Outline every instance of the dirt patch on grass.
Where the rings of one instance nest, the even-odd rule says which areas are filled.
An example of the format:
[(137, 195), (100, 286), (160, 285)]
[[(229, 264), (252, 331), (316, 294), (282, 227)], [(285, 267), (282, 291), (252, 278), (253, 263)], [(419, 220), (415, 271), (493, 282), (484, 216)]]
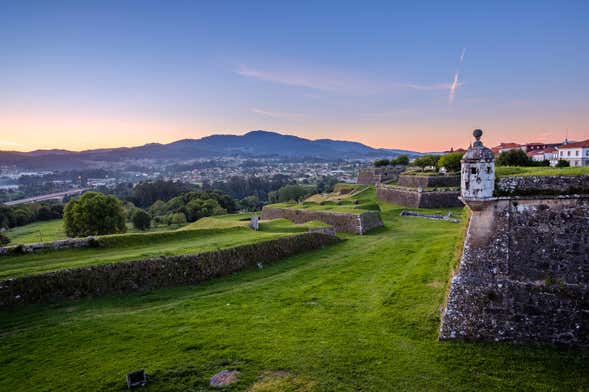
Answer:
[(294, 375), (287, 371), (281, 370), (276, 371), (268, 371), (259, 376), (257, 380), (248, 390), (250, 392), (310, 392), (319, 390), (317, 382), (308, 378)]

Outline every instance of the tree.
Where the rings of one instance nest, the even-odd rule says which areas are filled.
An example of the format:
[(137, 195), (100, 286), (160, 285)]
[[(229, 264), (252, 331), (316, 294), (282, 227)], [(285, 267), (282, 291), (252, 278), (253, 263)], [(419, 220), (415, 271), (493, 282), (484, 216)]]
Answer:
[(5, 246), (9, 244), (10, 242), (10, 240), (5, 234), (1, 233), (0, 234), (0, 246)]
[(312, 194), (316, 193), (316, 187), (312, 186), (294, 185), (288, 185), (283, 187), (278, 190), (278, 201), (281, 202), (295, 201), (297, 202), (303, 200)]
[(500, 154), (496, 160), (496, 165), (501, 166), (531, 166), (533, 165), (532, 161), (523, 150), (517, 149), (505, 151)]
[(386, 166), (390, 164), (390, 161), (386, 159), (381, 159), (374, 161), (374, 167), (379, 167)]
[(445, 167), (448, 172), (460, 172), (461, 166), (461, 160), (463, 156), (463, 152), (453, 152), (442, 156), (437, 163), (437, 167), (439, 168)]
[(133, 226), (139, 230), (144, 231), (150, 228), (151, 226), (151, 215), (145, 211), (141, 209), (138, 209), (133, 213), (132, 218)]
[(425, 155), (414, 159), (414, 165), (419, 167), (423, 170), (427, 167), (432, 167), (436, 168), (437, 166), (438, 161), (441, 157), (437, 155)]
[(559, 159), (556, 165), (556, 167), (562, 168), (563, 167), (570, 167), (570, 163), (568, 161), (561, 159)]
[(390, 162), (391, 165), (405, 165), (405, 166), (409, 164), (409, 157), (406, 155), (400, 155), (395, 158), (393, 158)]
[(101, 235), (119, 233), (124, 233), (126, 230), (126, 224), (125, 213), (121, 201), (112, 195), (106, 195), (96, 192), (87, 192), (77, 199), (73, 199), (65, 206), (64, 213), (64, 223), (66, 234), (71, 237), (77, 237), (93, 235)]

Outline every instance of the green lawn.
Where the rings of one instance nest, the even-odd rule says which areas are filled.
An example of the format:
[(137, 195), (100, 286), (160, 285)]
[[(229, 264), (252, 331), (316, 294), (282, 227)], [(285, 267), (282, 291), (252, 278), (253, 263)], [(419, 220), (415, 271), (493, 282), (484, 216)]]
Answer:
[[(203, 284), (155, 291), (151, 293), (115, 296), (42, 306), (31, 306), (0, 312), (0, 386), (7, 391), (38, 391), (124, 390), (127, 371), (145, 368), (151, 380), (145, 391), (207, 391), (210, 376), (223, 369), (241, 370), (239, 382), (227, 390), (263, 390), (262, 385), (275, 385), (266, 390), (276, 391), (297, 390), (342, 391), (581, 391), (589, 389), (589, 351), (528, 345), (455, 343), (438, 343), (437, 338), (440, 316), (450, 271), (456, 261), (456, 250), (461, 242), (464, 225), (399, 216), (401, 207), (382, 205), (385, 226), (364, 236), (344, 235), (345, 241), (327, 248), (292, 257), (259, 270), (249, 270)], [(287, 370), (292, 376), (277, 380), (259, 380), (259, 376), (275, 370)]]
[[(64, 231), (63, 220), (60, 219), (56, 220), (37, 222), (23, 226), (13, 228), (7, 231), (6, 234), (11, 240), (10, 245), (35, 243), (42, 242), (51, 242), (68, 238)], [(157, 232), (175, 230), (185, 225), (163, 225), (150, 228), (145, 232)], [(128, 224), (128, 233), (138, 233), (142, 231), (136, 229), (130, 224)]]
[[(374, 187), (368, 186), (354, 194), (336, 201), (325, 201), (321, 202), (309, 201), (305, 201), (301, 203), (289, 202), (278, 203), (270, 205), (270, 207), (285, 208), (319, 211), (327, 211), (349, 213), (354, 213), (358, 214), (367, 211), (374, 210), (378, 210), (378, 206), (375, 201), (375, 195), (376, 191)], [(307, 200), (317, 200), (316, 196), (312, 196)]]
[[(209, 219), (210, 228), (194, 227), (190, 229), (181, 229), (177, 231), (144, 233), (134, 233), (99, 237), (98, 242), (102, 245), (98, 248), (69, 249), (58, 251), (50, 251), (14, 256), (0, 256), (0, 279), (19, 276), (42, 273), (61, 269), (141, 259), (165, 255), (176, 255), (196, 253), (257, 242), (295, 233), (308, 231), (308, 228), (318, 226), (316, 222), (297, 225), (283, 219), (260, 223), (260, 231), (254, 231), (244, 226), (236, 219), (237, 226), (227, 225), (233, 221), (226, 219)], [(224, 223), (216, 226), (214, 220)]]
[(496, 166), (496, 177), (515, 176), (554, 176), (558, 175), (569, 176), (589, 174), (589, 166), (557, 168), (551, 167), (524, 167), (502, 166)]

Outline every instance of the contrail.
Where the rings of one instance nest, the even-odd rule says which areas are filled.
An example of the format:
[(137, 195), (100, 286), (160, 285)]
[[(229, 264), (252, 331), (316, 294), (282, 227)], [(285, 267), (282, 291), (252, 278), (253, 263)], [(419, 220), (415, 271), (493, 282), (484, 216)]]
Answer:
[(464, 60), (464, 57), (466, 52), (466, 48), (463, 48), (460, 55), (459, 64), (457, 71), (455, 72), (453, 80), (450, 86), (449, 93), (449, 103), (451, 104), (453, 103), (457, 88), (459, 87), (459, 74), (461, 66)]

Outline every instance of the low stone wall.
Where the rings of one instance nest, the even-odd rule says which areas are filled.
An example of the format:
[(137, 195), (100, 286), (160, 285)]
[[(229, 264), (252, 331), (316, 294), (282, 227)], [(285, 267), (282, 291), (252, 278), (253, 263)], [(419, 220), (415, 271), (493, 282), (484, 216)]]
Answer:
[(376, 197), (379, 200), (399, 205), (410, 208), (438, 208), (459, 207), (463, 206), (462, 202), (457, 198), (461, 195), (459, 191), (420, 191), (416, 188), (395, 187), (385, 186), (377, 187)]
[(320, 233), (305, 233), (262, 242), (193, 255), (171, 256), (70, 269), (0, 281), (0, 308), (23, 304), (42, 303), (58, 300), (101, 296), (109, 294), (151, 290), (166, 287), (198, 283), (213, 278), (229, 274), (264, 263), (274, 262), (291, 255), (323, 247), (340, 241), (337, 237)]
[(439, 175), (433, 176), (426, 176), (401, 174), (399, 177), (398, 184), (399, 186), (410, 187), (420, 187), (424, 188), (443, 187), (460, 187), (460, 175), (453, 175), (443, 176)]
[(502, 177), (497, 179), (496, 184), (495, 192), (498, 196), (515, 195), (526, 195), (551, 194), (555, 195), (560, 194), (589, 194), (589, 175), (579, 175), (577, 176), (524, 176)]
[(59, 250), (73, 248), (81, 248), (95, 246), (97, 245), (97, 241), (96, 237), (87, 237), (85, 238), (74, 238), (43, 243), (39, 243), (16, 245), (14, 246), (0, 247), (0, 256), (8, 256), (50, 250)]
[(334, 228), (336, 232), (342, 232), (362, 235), (375, 228), (383, 226), (379, 211), (367, 211), (359, 213), (347, 213), (324, 211), (307, 210), (292, 208), (281, 208), (265, 206), (262, 211), (262, 219), (266, 220), (284, 218), (298, 224), (305, 223), (311, 221), (320, 221), (330, 225)]
[(442, 340), (456, 339), (494, 341), (529, 342), (544, 342), (589, 347), (589, 230), (587, 224), (589, 220), (589, 196), (504, 197), (474, 204), (458, 272), (453, 278), (446, 308), (443, 317), (440, 334)]
[(360, 169), (357, 180), (357, 184), (369, 185), (373, 185), (388, 181), (395, 181), (399, 178), (399, 174), (405, 170), (406, 166), (400, 165), (394, 165), (396, 166), (372, 167), (373, 168)]

